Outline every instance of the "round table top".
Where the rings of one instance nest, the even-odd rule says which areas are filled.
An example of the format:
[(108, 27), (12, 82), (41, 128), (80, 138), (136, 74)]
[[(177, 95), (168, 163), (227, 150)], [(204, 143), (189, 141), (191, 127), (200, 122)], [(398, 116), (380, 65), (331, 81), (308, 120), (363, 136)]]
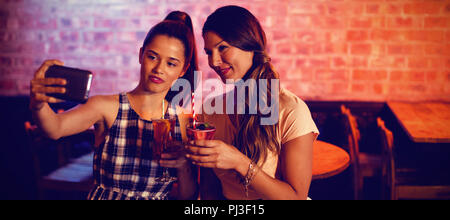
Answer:
[(313, 145), (313, 167), (312, 172), (313, 176), (313, 180), (318, 179), (322, 179), (330, 177), (338, 174), (345, 170), (350, 164), (350, 156), (346, 151), (339, 147), (335, 145), (326, 142), (320, 141), (315, 141)]

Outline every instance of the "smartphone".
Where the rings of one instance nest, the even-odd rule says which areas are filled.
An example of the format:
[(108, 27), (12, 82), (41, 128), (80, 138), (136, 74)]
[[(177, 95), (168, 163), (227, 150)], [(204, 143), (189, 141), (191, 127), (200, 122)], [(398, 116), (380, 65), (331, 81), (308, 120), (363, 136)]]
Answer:
[(65, 100), (70, 101), (81, 103), (85, 103), (88, 99), (91, 85), (92, 81), (92, 72), (85, 70), (62, 66), (57, 65), (53, 65), (48, 68), (45, 74), (45, 78), (62, 78), (66, 79), (67, 83), (64, 87), (66, 88), (66, 92), (64, 94), (60, 93), (50, 93), (46, 94), (46, 95)]

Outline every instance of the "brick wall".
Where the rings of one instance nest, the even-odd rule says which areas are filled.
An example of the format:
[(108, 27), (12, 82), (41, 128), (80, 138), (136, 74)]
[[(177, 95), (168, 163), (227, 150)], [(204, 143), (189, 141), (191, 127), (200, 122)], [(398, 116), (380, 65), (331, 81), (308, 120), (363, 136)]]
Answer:
[(191, 14), (196, 32), (201, 69), (209, 78), (214, 76), (207, 64), (200, 31), (207, 16), (218, 7), (227, 4), (241, 5), (252, 11), (261, 22), (268, 37), (270, 54), (281, 76), (283, 86), (305, 99), (312, 100), (350, 100), (373, 101), (398, 100), (450, 100), (450, 1), (446, 0), (258, 0), (236, 1), (203, 0), (0, 0), (0, 95), (12, 96), (28, 94), (30, 80), (34, 71), (45, 59), (56, 58), (63, 60), (68, 65), (92, 70), (95, 74), (92, 94), (110, 94), (133, 89), (139, 78), (138, 50), (148, 29), (162, 19), (170, 10), (182, 10)]

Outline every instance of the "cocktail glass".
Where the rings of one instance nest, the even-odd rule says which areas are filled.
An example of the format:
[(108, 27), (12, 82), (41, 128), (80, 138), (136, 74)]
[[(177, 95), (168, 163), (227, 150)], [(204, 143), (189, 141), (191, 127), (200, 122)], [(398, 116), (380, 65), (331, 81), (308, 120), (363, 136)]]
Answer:
[[(154, 142), (152, 150), (153, 150), (153, 160), (161, 160), (161, 153), (168, 153), (174, 151), (173, 143), (175, 138), (175, 129), (176, 117), (168, 117), (170, 118), (158, 119), (152, 121), (154, 136)], [(168, 168), (165, 167), (163, 173), (161, 177), (156, 178), (156, 181), (161, 182), (167, 182), (176, 181), (177, 178), (170, 175)]]
[(193, 122), (196, 124), (191, 124), (187, 126), (187, 136), (189, 140), (189, 141), (196, 140), (210, 140), (214, 139), (214, 136), (216, 129), (212, 124), (210, 124), (203, 122)]

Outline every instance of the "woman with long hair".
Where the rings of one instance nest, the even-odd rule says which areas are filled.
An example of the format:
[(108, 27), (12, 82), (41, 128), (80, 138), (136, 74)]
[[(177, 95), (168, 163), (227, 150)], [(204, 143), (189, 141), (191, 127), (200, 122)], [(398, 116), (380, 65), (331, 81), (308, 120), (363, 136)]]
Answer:
[[(237, 6), (226, 6), (218, 9), (208, 17), (203, 27), (203, 36), (205, 43), (205, 51), (208, 56), (209, 65), (217, 73), (224, 83), (252, 80), (256, 81), (256, 88), (253, 92), (235, 94), (233, 105), (236, 111), (232, 114), (202, 114), (199, 119), (216, 126), (216, 140), (204, 140), (194, 141), (187, 147), (189, 151), (187, 156), (193, 163), (202, 167), (200, 191), (202, 199), (307, 199), (310, 184), (312, 177), (312, 145), (319, 132), (311, 117), (310, 111), (304, 102), (292, 93), (285, 89), (276, 90), (279, 77), (272, 64), (266, 49), (266, 36), (257, 18), (244, 8)], [(267, 116), (267, 112), (261, 110), (263, 106), (269, 106), (269, 100), (277, 100), (272, 105), (279, 106), (273, 114), (277, 114), (278, 121), (272, 124), (263, 123), (263, 119)], [(255, 91), (259, 92), (256, 97), (266, 101), (258, 102), (257, 112), (250, 113), (250, 109), (255, 109), (251, 101), (251, 96)], [(241, 114), (236, 108), (238, 100), (243, 95), (245, 99), (245, 114)], [(267, 94), (261, 94), (260, 91), (267, 91)], [(266, 84), (259, 84), (262, 79)], [(267, 86), (262, 90), (261, 86)], [(270, 97), (265, 99), (261, 97)]]
[(87, 198), (97, 200), (128, 199), (163, 200), (168, 198), (175, 180), (163, 181), (158, 181), (158, 177), (162, 175), (164, 168), (175, 168), (178, 179), (178, 199), (193, 199), (197, 198), (196, 170), (185, 158), (183, 154), (171, 153), (163, 153), (160, 160), (152, 157), (153, 137), (153, 121), (162, 117), (176, 117), (174, 140), (179, 142), (183, 139), (181, 122), (177, 116), (178, 110), (172, 107), (170, 97), (166, 97), (173, 83), (180, 77), (193, 74), (193, 69), (191, 65), (195, 49), (194, 38), (192, 27), (183, 20), (166, 20), (155, 25), (148, 33), (139, 52), (140, 74), (139, 84), (134, 90), (114, 95), (93, 96), (85, 103), (72, 110), (59, 114), (53, 112), (48, 103), (59, 102), (55, 98), (47, 96), (46, 93), (64, 93), (66, 89), (59, 87), (52, 87), (52, 85), (66, 85), (65, 79), (45, 78), (45, 72), (51, 65), (63, 65), (63, 61), (55, 60), (48, 60), (37, 70), (31, 84), (30, 106), (34, 119), (47, 136), (54, 139), (75, 134), (84, 131), (94, 125), (95, 129), (94, 177), (95, 186)]

